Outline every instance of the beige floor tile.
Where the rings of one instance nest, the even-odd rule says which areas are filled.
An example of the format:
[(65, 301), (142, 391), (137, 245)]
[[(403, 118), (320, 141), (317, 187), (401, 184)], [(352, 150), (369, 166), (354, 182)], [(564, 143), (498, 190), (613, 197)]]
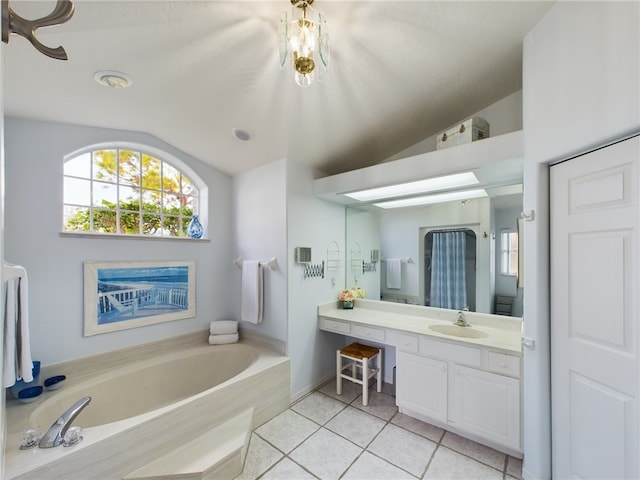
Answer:
[(277, 464), (263, 476), (259, 480), (316, 480), (317, 478), (294, 462), (287, 458), (285, 458)]
[(283, 453), (273, 447), (255, 434), (252, 434), (242, 473), (235, 480), (253, 480), (263, 473), (283, 457)]
[(427, 439), (392, 424), (388, 424), (370, 445), (367, 450), (376, 455), (418, 477), (422, 475), (437, 445), (433, 442)]
[(425, 437), (437, 443), (441, 440), (444, 433), (443, 429), (424, 422), (399, 412), (391, 421), (392, 423)]
[(357, 398), (351, 405), (354, 407), (381, 418), (387, 420), (391, 419), (397, 412), (397, 407), (395, 404), (395, 397), (382, 393), (376, 392), (374, 388), (369, 391), (369, 401), (366, 407), (362, 405), (361, 397)]
[(475, 460), (445, 447), (439, 446), (423, 478), (426, 480), (500, 480), (503, 478), (502, 472), (490, 467)]
[(362, 391), (362, 387), (359, 385), (352, 382), (347, 381), (343, 381), (343, 385), (342, 394), (338, 395), (336, 392), (336, 382), (334, 378), (333, 380), (327, 383), (320, 388), (319, 391), (325, 394), (343, 402), (348, 404), (354, 401), (357, 397), (361, 395)]
[(353, 407), (348, 406), (326, 424), (325, 427), (362, 447), (366, 447), (381, 430), (385, 426), (386, 422), (381, 419)]
[(320, 392), (314, 392), (293, 405), (291, 409), (300, 414), (312, 420), (321, 425), (323, 425), (341, 411), (345, 408), (345, 404)]
[(522, 460), (509, 456), (508, 458), (507, 465), (506, 474), (517, 479), (522, 479)]
[(293, 411), (289, 409), (258, 428), (255, 432), (261, 437), (283, 452), (288, 453), (300, 444), (319, 428), (317, 424)]
[(395, 466), (366, 451), (354, 462), (354, 463), (344, 475), (341, 480), (415, 480), (415, 477)]
[(446, 432), (442, 441), (443, 445), (497, 469), (503, 472), (506, 459), (506, 455), (491, 448), (457, 435), (450, 432)]
[(292, 451), (289, 457), (294, 461), (320, 478), (325, 480), (338, 479), (361, 453), (361, 448), (326, 429), (322, 428), (305, 441), (304, 443)]

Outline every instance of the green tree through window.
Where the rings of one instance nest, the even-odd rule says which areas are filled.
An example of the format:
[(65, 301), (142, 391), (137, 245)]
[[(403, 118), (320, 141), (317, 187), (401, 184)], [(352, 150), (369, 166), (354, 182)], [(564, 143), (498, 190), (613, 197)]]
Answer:
[(186, 237), (188, 224), (193, 214), (198, 214), (199, 191), (191, 180), (180, 170), (168, 162), (139, 150), (123, 148), (96, 149), (65, 160), (64, 170), (64, 232), (83, 232), (122, 235), (136, 235)]

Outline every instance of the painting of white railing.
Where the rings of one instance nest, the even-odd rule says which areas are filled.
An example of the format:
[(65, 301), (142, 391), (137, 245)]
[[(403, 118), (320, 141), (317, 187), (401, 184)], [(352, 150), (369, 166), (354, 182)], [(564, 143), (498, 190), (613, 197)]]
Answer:
[(193, 262), (110, 262), (102, 263), (86, 262), (85, 267), (85, 334), (103, 333), (99, 330), (110, 331), (195, 316), (195, 266)]

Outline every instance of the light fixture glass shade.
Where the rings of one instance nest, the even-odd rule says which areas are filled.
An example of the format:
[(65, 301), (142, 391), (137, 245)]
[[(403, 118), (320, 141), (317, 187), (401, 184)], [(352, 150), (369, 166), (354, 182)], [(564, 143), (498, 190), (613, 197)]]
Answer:
[(280, 65), (283, 72), (290, 72), (297, 84), (303, 87), (307, 87), (316, 81), (322, 80), (328, 68), (329, 60), (329, 38), (325, 20), (322, 14), (313, 10), (310, 5), (313, 1), (301, 0), (293, 5), (291, 14), (285, 12), (281, 20), (279, 40), (280, 56)]

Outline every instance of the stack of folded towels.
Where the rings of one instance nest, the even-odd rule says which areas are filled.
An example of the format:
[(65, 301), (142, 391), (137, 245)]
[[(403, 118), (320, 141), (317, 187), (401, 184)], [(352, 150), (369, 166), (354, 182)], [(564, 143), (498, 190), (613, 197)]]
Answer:
[(238, 342), (239, 337), (238, 330), (238, 322), (231, 320), (210, 321), (210, 329), (209, 344), (214, 345), (230, 344)]

